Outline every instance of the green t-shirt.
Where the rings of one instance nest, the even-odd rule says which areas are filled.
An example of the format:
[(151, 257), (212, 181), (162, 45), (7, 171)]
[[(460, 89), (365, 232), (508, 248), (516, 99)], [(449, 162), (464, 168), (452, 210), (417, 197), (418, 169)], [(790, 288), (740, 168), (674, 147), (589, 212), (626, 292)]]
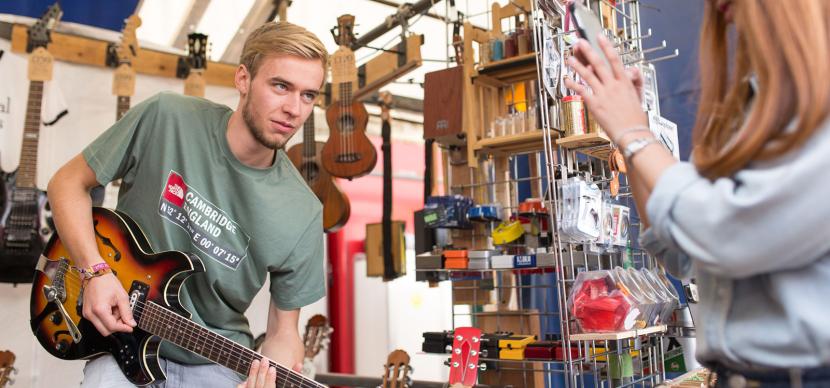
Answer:
[[(252, 346), (253, 338), (244, 313), (270, 273), (272, 302), (282, 310), (295, 309), (315, 302), (324, 296), (322, 206), (281, 149), (273, 165), (264, 169), (252, 168), (241, 163), (231, 152), (225, 135), (232, 109), (206, 100), (169, 93), (161, 93), (137, 105), (82, 152), (101, 185), (122, 178), (117, 207), (136, 221), (147, 235), (154, 251), (177, 250), (197, 253), (205, 265), (207, 271), (189, 276), (180, 292), (182, 305), (191, 313), (194, 321), (245, 346)], [(207, 360), (165, 342), (160, 353), (164, 356), (182, 363), (201, 364)]]

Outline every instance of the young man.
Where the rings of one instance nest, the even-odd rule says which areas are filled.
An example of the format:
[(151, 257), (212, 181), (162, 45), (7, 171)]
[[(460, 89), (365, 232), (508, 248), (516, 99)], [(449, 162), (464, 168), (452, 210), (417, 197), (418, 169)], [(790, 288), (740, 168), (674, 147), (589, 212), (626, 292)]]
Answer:
[[(135, 220), (143, 229), (155, 251), (176, 250), (198, 253), (207, 269), (188, 278), (179, 296), (195, 322), (248, 347), (253, 341), (244, 312), (270, 274), (271, 302), (262, 354), (284, 366), (299, 370), (304, 352), (298, 331), (299, 309), (324, 297), (321, 205), (281, 149), (307, 119), (324, 80), (327, 56), (324, 45), (310, 32), (294, 24), (270, 22), (257, 29), (246, 40), (234, 82), (241, 96), (236, 110), (201, 99), (163, 92), (134, 107), (129, 113), (56, 173), (47, 190), (59, 234), (78, 265), (86, 269), (104, 261), (98, 252), (91, 219), (89, 189), (122, 178), (117, 208)], [(83, 314), (104, 336), (114, 332), (130, 332), (136, 324), (129, 308), (128, 295), (111, 272), (88, 280), (84, 293)], [(167, 375), (166, 387), (229, 387), (241, 381), (235, 373), (166, 342), (160, 352)], [(88, 361), (84, 374), (83, 387), (131, 387), (110, 355)], [(273, 387), (274, 375), (264, 362), (264, 368), (253, 368), (247, 383), (260, 387), (265, 376)]]

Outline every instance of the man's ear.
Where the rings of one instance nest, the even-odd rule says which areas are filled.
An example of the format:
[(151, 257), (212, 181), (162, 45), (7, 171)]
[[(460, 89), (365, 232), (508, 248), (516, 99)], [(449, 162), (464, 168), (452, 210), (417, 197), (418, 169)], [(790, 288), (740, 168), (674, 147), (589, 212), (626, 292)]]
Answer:
[(235, 74), (234, 80), (235, 86), (239, 92), (243, 95), (247, 94), (250, 86), (251, 77), (250, 73), (247, 68), (244, 64), (240, 64), (237, 68)]

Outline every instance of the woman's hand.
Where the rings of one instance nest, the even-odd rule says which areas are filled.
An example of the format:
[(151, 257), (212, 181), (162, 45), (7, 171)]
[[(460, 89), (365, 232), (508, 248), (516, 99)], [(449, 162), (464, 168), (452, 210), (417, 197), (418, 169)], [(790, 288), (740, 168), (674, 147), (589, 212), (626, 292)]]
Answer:
[(581, 40), (574, 46), (574, 54), (569, 59), (568, 63), (588, 85), (590, 89), (569, 79), (565, 81), (566, 86), (582, 96), (587, 107), (600, 125), (615, 143), (621, 141), (621, 136), (625, 134), (628, 129), (648, 127), (648, 121), (641, 104), (642, 78), (639, 71), (635, 69), (626, 70), (623, 66), (621, 59), (608, 39), (600, 35), (599, 44), (610, 65), (610, 69), (586, 41)]

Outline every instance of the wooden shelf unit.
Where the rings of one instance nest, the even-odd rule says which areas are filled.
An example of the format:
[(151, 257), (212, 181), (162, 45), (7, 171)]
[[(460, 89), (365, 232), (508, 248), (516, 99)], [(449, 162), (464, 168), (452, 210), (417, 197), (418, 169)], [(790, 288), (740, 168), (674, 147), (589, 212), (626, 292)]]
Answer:
[(563, 137), (556, 140), (557, 145), (567, 149), (576, 151), (580, 153), (601, 159), (607, 159), (609, 156), (612, 149), (612, 144), (607, 135), (598, 133), (591, 133), (589, 134), (579, 135)]
[(506, 83), (512, 83), (526, 80), (537, 79), (536, 51), (526, 54), (517, 56), (497, 61), (490, 62), (483, 65), (478, 66), (477, 71), (479, 76), (487, 76)]
[[(542, 151), (544, 148), (544, 137), (542, 129), (533, 131), (510, 135), (481, 139), (476, 142), (474, 147), (476, 151), (492, 153), (516, 153), (536, 151)], [(556, 140), (558, 137), (558, 131), (551, 131), (551, 140)]]
[(644, 335), (662, 333), (666, 331), (667, 327), (666, 325), (658, 325), (641, 329), (625, 331), (604, 333), (587, 333), (571, 334), (570, 337), (572, 341), (590, 341), (613, 340), (619, 340), (635, 338)]

